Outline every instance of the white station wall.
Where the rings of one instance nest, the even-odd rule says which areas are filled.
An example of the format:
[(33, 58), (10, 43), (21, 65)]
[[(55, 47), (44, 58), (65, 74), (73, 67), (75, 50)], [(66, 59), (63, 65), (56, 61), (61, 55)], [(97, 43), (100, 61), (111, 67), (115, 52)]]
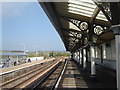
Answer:
[[(108, 43), (101, 44), (98, 48), (97, 46), (93, 49), (95, 49), (95, 62), (98, 64), (102, 64), (101, 61), (101, 50), (100, 52), (101, 49), (100, 48), (102, 47), (102, 52), (103, 60), (103, 64), (104, 66), (109, 68), (116, 69), (116, 61), (115, 56), (116, 52), (115, 49), (116, 51), (115, 46), (115, 40), (112, 40)], [(79, 53), (74, 53), (74, 60), (79, 61), (78, 54)], [(88, 51), (88, 61), (90, 61), (90, 51)]]
[[(105, 44), (107, 43), (101, 44), (103, 51), (102, 49), (103, 57), (103, 64), (104, 66), (109, 68), (116, 69), (116, 65), (115, 52), (115, 40), (111, 40), (113, 41), (110, 41), (108, 45)], [(95, 56), (96, 60), (97, 65), (98, 64), (101, 64), (101, 60), (100, 59), (101, 55), (100, 52), (100, 48), (96, 47), (95, 48), (96, 56), (95, 54), (96, 58)]]
[(110, 43), (110, 47), (107, 47), (106, 50), (106, 59), (113, 60), (115, 60), (115, 40), (112, 40)]

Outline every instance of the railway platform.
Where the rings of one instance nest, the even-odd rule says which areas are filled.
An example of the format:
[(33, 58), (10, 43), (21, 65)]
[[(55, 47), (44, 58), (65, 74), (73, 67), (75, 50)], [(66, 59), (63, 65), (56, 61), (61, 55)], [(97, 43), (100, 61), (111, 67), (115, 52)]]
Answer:
[[(44, 74), (46, 70), (49, 69), (54, 65), (58, 63), (56, 59), (55, 61), (55, 58), (50, 58), (52, 59), (40, 60), (31, 62), (23, 64), (16, 66), (6, 68), (2, 68), (0, 74), (0, 88), (1, 88), (5, 89), (4, 88), (8, 89), (17, 87), (18, 88), (23, 88), (27, 85), (29, 85), (29, 83), (32, 83), (38, 76), (42, 75), (42, 74), (44, 70)], [(24, 82), (26, 81), (30, 81), (26, 83), (25, 84)], [(24, 85), (22, 84), (24, 83)], [(19, 86), (21, 87), (18, 87)]]
[(12, 72), (16, 70), (28, 67), (38, 64), (48, 62), (56, 58), (49, 58), (51, 59), (38, 60), (30, 62), (25, 63), (20, 65), (10, 67), (0, 68), (0, 74), (2, 74)]
[[(68, 62), (64, 73), (58, 87), (59, 89), (64, 88), (62, 89), (66, 88), (71, 89), (75, 88), (73, 89), (78, 88), (108, 88), (114, 90), (116, 90), (116, 77), (115, 77), (106, 70), (108, 69), (102, 68), (101, 70), (100, 66), (97, 66), (96, 75), (97, 76), (95, 81), (91, 80), (90, 75), (90, 71), (88, 67), (86, 70), (82, 69), (82, 67), (77, 63), (73, 60), (68, 60)], [(90, 65), (91, 64), (87, 63), (87, 66), (90, 67)]]

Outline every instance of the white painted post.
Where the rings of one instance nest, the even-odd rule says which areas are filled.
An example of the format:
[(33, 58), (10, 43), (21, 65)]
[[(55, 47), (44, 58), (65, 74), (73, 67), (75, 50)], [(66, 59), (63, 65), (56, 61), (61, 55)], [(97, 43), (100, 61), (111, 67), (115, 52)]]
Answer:
[(75, 58), (74, 58), (76, 62), (76, 51), (75, 53)]
[(81, 50), (78, 52), (80, 53), (79, 56), (80, 57), (79, 60), (79, 64), (82, 65), (82, 57)]
[(71, 59), (72, 60), (73, 60), (73, 56), (74, 56), (72, 52)]
[(73, 54), (73, 58), (75, 61), (75, 51)]
[(118, 90), (120, 90), (120, 25), (114, 25), (110, 28), (114, 31), (115, 36), (115, 40), (116, 48), (116, 68), (117, 82), (117, 86)]
[(95, 53), (94, 44), (91, 44), (90, 47), (91, 60), (91, 76), (90, 77), (94, 79), (96, 78), (96, 74), (95, 61)]
[(76, 55), (75, 59), (77, 63), (77, 50), (75, 54)]
[(78, 61), (79, 59), (79, 50), (78, 52)]
[(106, 59), (106, 46), (107, 45), (103, 44), (103, 59)]
[(75, 62), (76, 60), (76, 51), (75, 53)]
[(82, 48), (81, 51), (82, 59), (81, 59), (82, 61), (82, 65), (81, 65), (83, 68), (83, 58), (84, 60), (83, 56), (84, 58), (83, 53), (84, 55), (83, 50)]
[(85, 71), (86, 67), (86, 49), (83, 49), (83, 68)]
[(96, 46), (95, 49), (95, 58), (98, 58), (98, 50)]
[(79, 64), (79, 51), (77, 51), (77, 58), (78, 56), (77, 61)]
[(78, 55), (77, 54), (77, 50), (76, 52), (76, 63), (77, 61)]

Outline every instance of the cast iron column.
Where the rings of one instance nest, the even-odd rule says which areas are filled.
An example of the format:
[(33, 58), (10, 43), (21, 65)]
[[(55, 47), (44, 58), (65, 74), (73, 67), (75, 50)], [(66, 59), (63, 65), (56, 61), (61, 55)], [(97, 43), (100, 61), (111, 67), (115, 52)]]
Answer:
[(83, 69), (86, 70), (86, 48), (84, 48), (83, 51)]
[(95, 80), (96, 78), (96, 74), (95, 61), (95, 44), (94, 43), (90, 43), (90, 49), (91, 61), (91, 76), (90, 74), (91, 79)]
[(79, 55), (80, 59), (79, 57), (79, 63), (81, 67), (82, 63), (82, 55), (81, 50), (79, 51), (80, 55), (79, 53), (80, 57)]
[(120, 90), (120, 24), (118, 25), (113, 25), (111, 28), (113, 31), (115, 35), (115, 39), (116, 49), (116, 70), (117, 74), (116, 72), (117, 78), (117, 86), (118, 90)]

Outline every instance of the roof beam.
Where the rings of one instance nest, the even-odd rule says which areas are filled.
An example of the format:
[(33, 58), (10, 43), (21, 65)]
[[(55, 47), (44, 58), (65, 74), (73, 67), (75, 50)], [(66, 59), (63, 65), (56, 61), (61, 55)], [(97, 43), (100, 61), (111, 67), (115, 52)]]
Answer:
[(90, 20), (90, 23), (93, 22), (99, 13), (100, 12), (100, 8), (97, 6), (94, 11)]
[[(80, 21), (80, 20), (67, 17), (59, 16), (62, 18), (70, 22), (78, 28), (79, 28), (79, 29), (81, 32), (81, 34), (85, 36), (86, 37), (87, 37), (86, 33), (80, 29), (80, 27), (81, 26), (77, 26), (76, 23), (75, 23), (71, 20), (69, 19), (77, 20), (75, 21)], [(86, 23), (88, 23), (87, 21)]]
[(109, 40), (104, 39), (99, 36), (96, 36), (96, 38), (104, 42), (107, 42)]
[(70, 32), (71, 31), (77, 33), (82, 34), (82, 32), (77, 30), (71, 29), (62, 29), (63, 31)]
[(102, 6), (102, 5), (95, 1), (94, 2), (100, 9), (106, 17), (109, 22), (112, 23), (111, 19), (110, 18), (107, 13)]
[(72, 36), (64, 34), (65, 37), (69, 38), (73, 38), (81, 40), (82, 39), (75, 36)]

